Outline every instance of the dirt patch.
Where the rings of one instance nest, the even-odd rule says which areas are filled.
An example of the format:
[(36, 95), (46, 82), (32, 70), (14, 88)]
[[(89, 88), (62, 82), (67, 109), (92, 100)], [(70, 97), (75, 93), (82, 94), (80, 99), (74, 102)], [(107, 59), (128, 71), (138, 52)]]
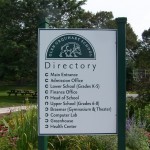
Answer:
[(0, 119), (4, 117), (4, 116), (8, 116), (10, 114), (8, 113), (2, 113), (4, 114), (0, 114)]

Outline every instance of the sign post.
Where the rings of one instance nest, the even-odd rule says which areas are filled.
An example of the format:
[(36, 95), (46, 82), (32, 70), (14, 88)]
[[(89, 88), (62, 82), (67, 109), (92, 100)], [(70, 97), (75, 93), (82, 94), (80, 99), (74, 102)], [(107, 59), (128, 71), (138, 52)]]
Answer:
[[(47, 150), (47, 146), (48, 146), (48, 137), (47, 136), (38, 136), (38, 150)], [(39, 21), (39, 28), (46, 28), (48, 26), (48, 23), (45, 20), (47, 19), (43, 18), (41, 19), (41, 21)], [(40, 85), (38, 85), (39, 87)], [(38, 83), (39, 84), (39, 83)], [(39, 115), (39, 114), (38, 114)]]
[(125, 138), (126, 122), (125, 117), (126, 99), (126, 90), (125, 81), (126, 77), (125, 64), (125, 58), (126, 40), (126, 31), (125, 27), (127, 19), (128, 18), (117, 18), (116, 20), (118, 27), (118, 150), (125, 150)]
[(38, 60), (38, 95), (39, 117), (39, 150), (47, 150), (47, 135), (63, 135), (98, 134), (118, 134), (118, 149), (125, 150), (125, 72), (125, 28), (126, 18), (117, 18), (116, 21), (118, 25), (118, 30), (106, 30), (60, 29), (39, 29), (38, 46), (39, 57)]

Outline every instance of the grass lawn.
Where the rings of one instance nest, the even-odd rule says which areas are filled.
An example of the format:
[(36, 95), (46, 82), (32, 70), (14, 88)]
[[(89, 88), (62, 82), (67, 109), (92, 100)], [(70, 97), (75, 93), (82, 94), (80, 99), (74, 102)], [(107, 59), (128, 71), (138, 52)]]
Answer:
[(36, 86), (0, 86), (0, 108), (5, 107), (16, 106), (23, 105), (25, 103), (25, 99), (27, 96), (31, 104), (32, 103), (36, 103), (37, 101), (35, 97), (34, 99), (29, 95), (23, 96), (19, 94), (20, 95), (15, 96), (14, 94), (10, 96), (8, 95), (7, 91), (11, 90), (12, 89), (17, 89), (28, 90), (32, 90), (36, 91)]

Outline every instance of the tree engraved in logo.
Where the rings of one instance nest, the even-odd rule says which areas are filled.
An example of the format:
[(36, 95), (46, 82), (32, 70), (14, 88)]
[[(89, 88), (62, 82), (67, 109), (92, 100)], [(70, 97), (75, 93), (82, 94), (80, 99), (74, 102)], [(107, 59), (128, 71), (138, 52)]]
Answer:
[(69, 57), (79, 57), (77, 56), (82, 55), (81, 51), (80, 46), (78, 43), (74, 42), (69, 42), (65, 44), (66, 45), (61, 46), (61, 51), (59, 55), (59, 57), (64, 57), (62, 56)]

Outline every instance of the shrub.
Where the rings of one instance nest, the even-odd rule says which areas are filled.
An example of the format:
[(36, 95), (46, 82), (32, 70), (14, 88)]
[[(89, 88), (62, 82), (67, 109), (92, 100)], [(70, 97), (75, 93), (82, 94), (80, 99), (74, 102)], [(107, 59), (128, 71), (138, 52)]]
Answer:
[(117, 148), (117, 136), (110, 136), (112, 135), (107, 136), (103, 135), (104, 136), (65, 136), (49, 137), (49, 146), (50, 150), (116, 150)]
[(126, 144), (129, 149), (136, 150), (149, 150), (148, 138), (145, 134), (145, 131), (141, 128), (138, 127), (132, 122), (128, 128), (126, 135), (127, 139), (126, 137)]
[(15, 147), (14, 149), (10, 142), (8, 138), (6, 137), (0, 137), (0, 149), (3, 150), (15, 150)]
[(37, 147), (37, 109), (33, 107), (28, 106), (27, 111), (20, 111), (14, 114), (10, 120), (6, 122), (5, 120), (3, 121), (6, 127), (7, 125), (8, 129), (8, 136), (10, 137), (10, 141), (11, 141), (14, 143), (12, 144), (16, 146), (16, 149), (21, 150), (26, 150), (30, 149), (31, 150), (35, 147)]
[(146, 126), (146, 130), (150, 132), (150, 104), (144, 107), (146, 108), (144, 109), (145, 113), (144, 120), (145, 118)]
[(139, 126), (143, 126), (144, 124), (145, 129), (148, 131), (150, 131), (150, 104), (148, 104), (144, 106), (143, 105), (141, 106), (140, 102), (135, 99), (128, 99), (127, 101), (126, 110), (127, 118), (129, 119), (134, 118), (134, 122)]

